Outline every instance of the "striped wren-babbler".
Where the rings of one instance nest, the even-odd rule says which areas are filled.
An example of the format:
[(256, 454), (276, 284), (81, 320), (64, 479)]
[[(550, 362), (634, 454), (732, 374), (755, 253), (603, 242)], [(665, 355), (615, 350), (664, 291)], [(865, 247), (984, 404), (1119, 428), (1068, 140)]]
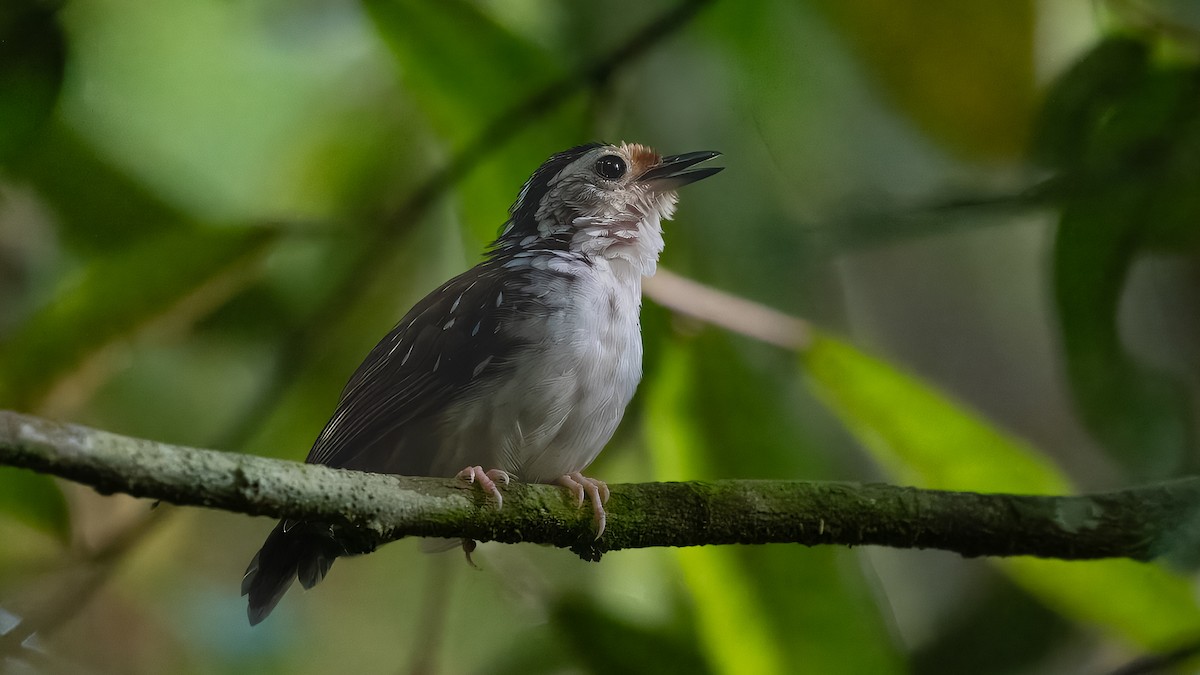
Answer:
[[(513, 480), (564, 485), (593, 508), (598, 538), (605, 528), (606, 484), (581, 474), (612, 436), (641, 377), (642, 344), (640, 330), (641, 279), (654, 273), (663, 244), (661, 222), (674, 214), (677, 188), (715, 174), (721, 168), (691, 168), (720, 153), (699, 152), (663, 157), (643, 144), (586, 144), (552, 155), (524, 184), (502, 231), (483, 262), (442, 285), (414, 306), (368, 355), (346, 385), (336, 409), (307, 456), (307, 462), (363, 471), (419, 476), (455, 476), (478, 484), (502, 504), (498, 483)], [(306, 589), (320, 582), (341, 550), (326, 526), (286, 519), (274, 529), (248, 567), (242, 585), (252, 625), (265, 618), (297, 577)]]

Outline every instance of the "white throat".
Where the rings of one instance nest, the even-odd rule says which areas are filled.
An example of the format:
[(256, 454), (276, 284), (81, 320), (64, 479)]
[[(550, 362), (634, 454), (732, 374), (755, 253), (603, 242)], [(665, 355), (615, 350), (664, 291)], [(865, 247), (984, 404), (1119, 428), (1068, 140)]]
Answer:
[(620, 272), (623, 267), (640, 277), (653, 275), (656, 270), (658, 258), (664, 247), (661, 221), (670, 219), (674, 212), (677, 199), (675, 192), (643, 193), (613, 213), (597, 216), (579, 216), (573, 221), (574, 231), (570, 244), (570, 249), (594, 258), (601, 258), (613, 264), (613, 270)]

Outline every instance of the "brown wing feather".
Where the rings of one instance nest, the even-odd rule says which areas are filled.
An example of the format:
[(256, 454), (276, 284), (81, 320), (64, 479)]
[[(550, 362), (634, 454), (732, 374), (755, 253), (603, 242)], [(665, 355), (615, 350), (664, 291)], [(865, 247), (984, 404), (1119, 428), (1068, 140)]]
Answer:
[[(505, 340), (495, 329), (513, 306), (512, 291), (504, 286), (499, 264), (491, 261), (472, 268), (426, 296), (375, 346), (347, 383), (335, 412), (312, 447), (306, 461), (338, 467), (379, 472), (427, 475), (438, 445), (436, 415), (476, 383), (480, 375), (491, 376), (506, 365), (506, 358), (517, 345)], [(475, 371), (486, 362), (485, 370)]]

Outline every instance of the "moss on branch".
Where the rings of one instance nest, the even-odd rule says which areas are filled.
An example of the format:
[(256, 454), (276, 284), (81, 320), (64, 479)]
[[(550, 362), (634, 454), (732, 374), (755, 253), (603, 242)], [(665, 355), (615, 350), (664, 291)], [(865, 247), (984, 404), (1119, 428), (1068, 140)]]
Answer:
[(1200, 477), (1109, 493), (1077, 496), (1035, 496), (938, 491), (879, 484), (740, 480), (612, 485), (607, 532), (595, 541), (589, 509), (579, 509), (565, 490), (547, 485), (514, 484), (507, 487), (501, 511), (477, 488), (445, 479), (368, 474), (294, 462), (164, 444), (0, 410), (0, 464), (26, 468), (86, 484), (105, 494), (117, 492), (184, 505), (201, 506), (253, 515), (300, 518), (329, 523), (349, 552), (365, 552), (404, 536), (432, 536), (506, 542), (532, 542), (569, 548), (586, 559), (597, 559), (606, 551), (641, 547), (780, 543), (858, 545), (943, 549), (967, 556), (1036, 556), (1065, 559), (1128, 558), (1148, 561), (1178, 548), (1181, 542), (1200, 541)]

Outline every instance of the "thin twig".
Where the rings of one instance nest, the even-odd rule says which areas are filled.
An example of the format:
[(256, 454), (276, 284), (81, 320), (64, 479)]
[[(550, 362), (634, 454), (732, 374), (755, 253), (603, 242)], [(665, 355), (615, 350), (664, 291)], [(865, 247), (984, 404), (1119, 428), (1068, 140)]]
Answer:
[(643, 286), (644, 294), (669, 309), (719, 327), (787, 349), (802, 350), (811, 342), (811, 329), (808, 323), (769, 307), (716, 289), (681, 276), (660, 267), (655, 276), (645, 280)]

